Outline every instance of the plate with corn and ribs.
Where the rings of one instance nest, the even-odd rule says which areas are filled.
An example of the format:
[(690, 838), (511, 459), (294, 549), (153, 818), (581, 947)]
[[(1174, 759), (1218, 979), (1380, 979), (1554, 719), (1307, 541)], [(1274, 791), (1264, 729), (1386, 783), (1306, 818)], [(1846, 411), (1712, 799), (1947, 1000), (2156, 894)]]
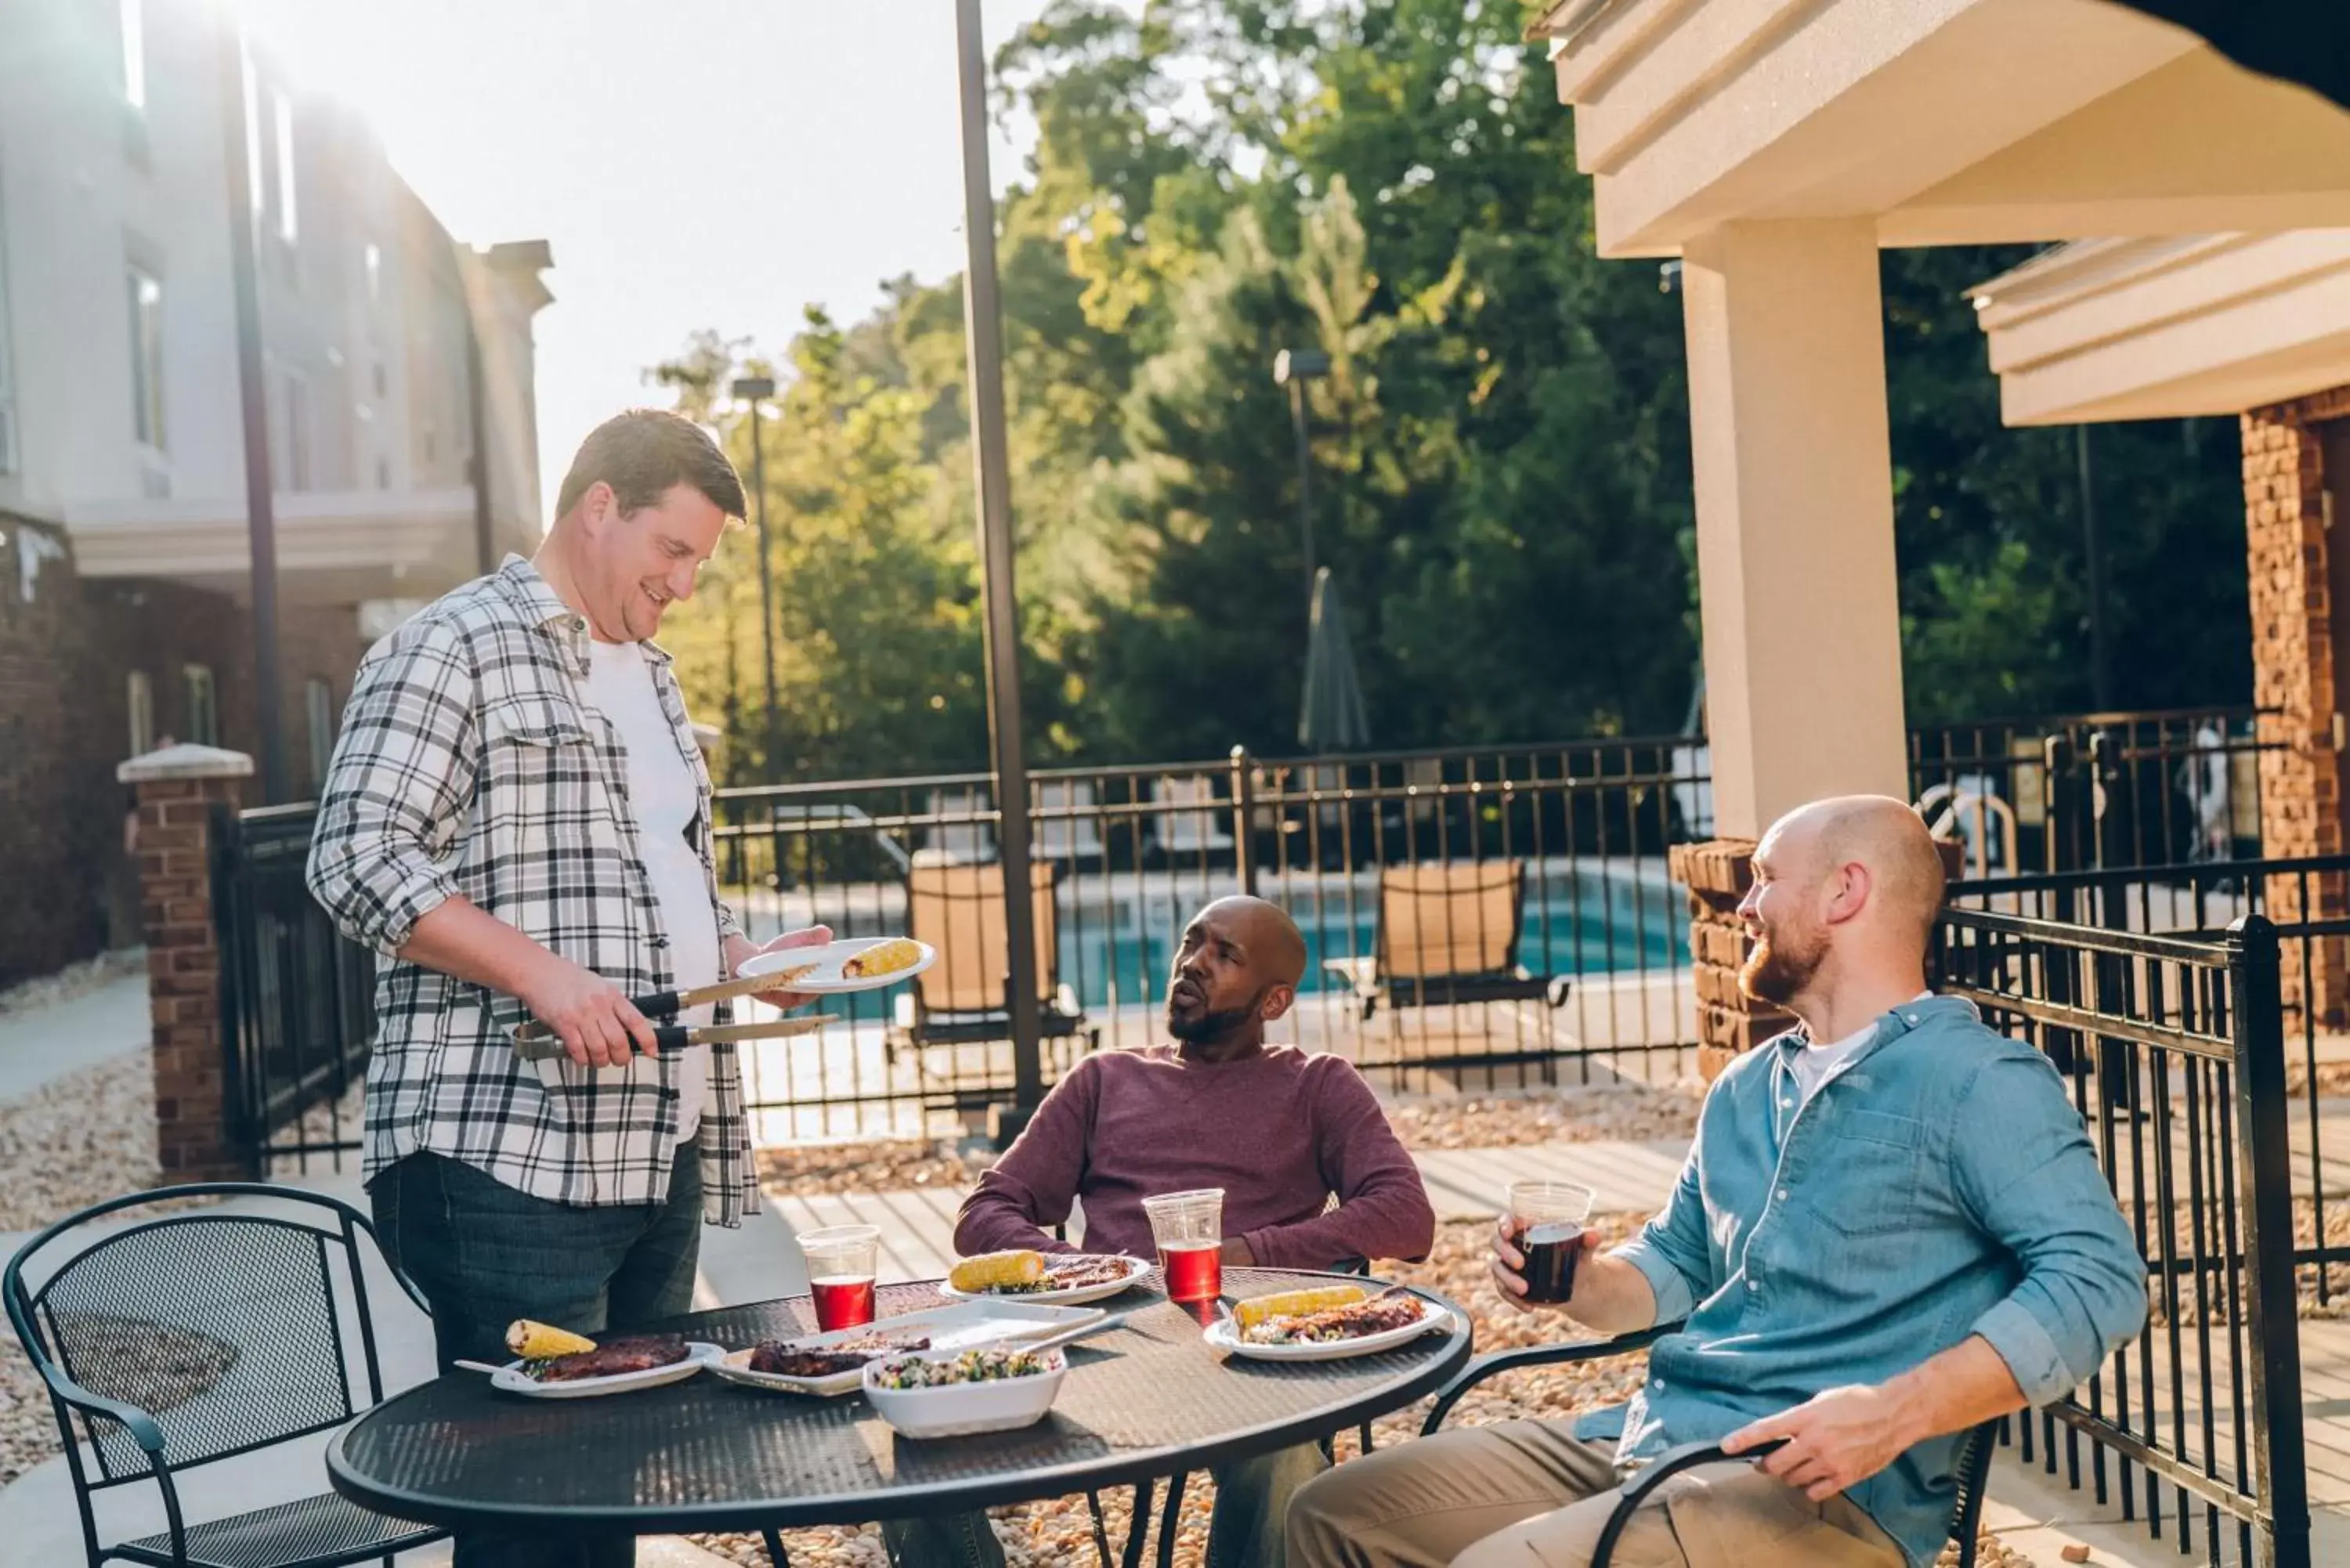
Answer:
[(1011, 1251), (973, 1256), (957, 1262), (940, 1292), (958, 1300), (1015, 1299), (1040, 1303), (1075, 1305), (1107, 1299), (1142, 1283), (1154, 1270), (1149, 1262), (1122, 1255), (1049, 1254), (1034, 1251)]
[(824, 946), (781, 949), (747, 958), (737, 969), (739, 978), (775, 975), (795, 993), (808, 997), (837, 995), (881, 989), (905, 981), (926, 971), (937, 961), (936, 949), (906, 937), (838, 940)]
[(1450, 1325), (1451, 1310), (1401, 1285), (1373, 1292), (1357, 1285), (1335, 1285), (1275, 1293), (1242, 1302), (1218, 1317), (1202, 1335), (1211, 1349), (1245, 1357), (1272, 1361), (1317, 1362), (1348, 1358), (1393, 1349), (1426, 1333)]

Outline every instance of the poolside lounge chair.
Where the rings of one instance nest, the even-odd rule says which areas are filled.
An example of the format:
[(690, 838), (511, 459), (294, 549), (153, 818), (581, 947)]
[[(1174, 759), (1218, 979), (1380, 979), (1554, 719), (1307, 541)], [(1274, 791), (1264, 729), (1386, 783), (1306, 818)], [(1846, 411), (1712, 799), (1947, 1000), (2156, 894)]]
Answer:
[(1159, 852), (1170, 858), (1184, 856), (1231, 853), (1234, 848), (1230, 808), (1215, 795), (1213, 781), (1204, 774), (1169, 774), (1159, 777), (1156, 793), (1159, 803), (1196, 808), (1156, 814), (1150, 824), (1151, 837)]
[(995, 859), (997, 854), (988, 801), (979, 790), (934, 790), (930, 794), (928, 816), (932, 819), (924, 828), (924, 845), (912, 857), (917, 866), (926, 867), (980, 865)]
[(1093, 782), (1083, 780), (1045, 780), (1035, 784), (1038, 812), (1032, 844), (1032, 855), (1036, 858), (1069, 862), (1099, 861), (1105, 852)]
[(1412, 865), (1381, 869), (1376, 951), (1371, 957), (1326, 959), (1323, 971), (1353, 992), (1367, 1020), (1383, 1001), (1391, 1008), (1492, 1001), (1540, 1000), (1554, 1008), (1563, 1004), (1570, 989), (1567, 978), (1534, 974), (1515, 961), (1525, 895), (1523, 863), (1512, 860)]
[[(1001, 870), (994, 866), (916, 866), (907, 873), (909, 933), (937, 950), (938, 961), (900, 995), (889, 1040), (892, 1048), (988, 1044), (1011, 1039), (1008, 926)], [(1044, 1040), (1066, 1040), (1083, 1034), (1097, 1047), (1099, 1029), (1089, 1026), (1073, 990), (1060, 983), (1057, 972), (1056, 868), (1048, 861), (1032, 861), (1033, 916)], [(983, 1104), (994, 1095), (973, 1088), (968, 1096), (950, 1084), (952, 1096)]]

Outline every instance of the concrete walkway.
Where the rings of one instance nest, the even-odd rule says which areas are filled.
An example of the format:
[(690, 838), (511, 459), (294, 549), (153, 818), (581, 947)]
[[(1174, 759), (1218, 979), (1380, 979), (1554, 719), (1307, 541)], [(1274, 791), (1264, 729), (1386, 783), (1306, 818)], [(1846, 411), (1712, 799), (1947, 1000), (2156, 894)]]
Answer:
[(120, 978), (70, 1001), (0, 1017), (0, 1104), (19, 1099), (57, 1078), (149, 1048), (152, 1037), (147, 981), (143, 974)]

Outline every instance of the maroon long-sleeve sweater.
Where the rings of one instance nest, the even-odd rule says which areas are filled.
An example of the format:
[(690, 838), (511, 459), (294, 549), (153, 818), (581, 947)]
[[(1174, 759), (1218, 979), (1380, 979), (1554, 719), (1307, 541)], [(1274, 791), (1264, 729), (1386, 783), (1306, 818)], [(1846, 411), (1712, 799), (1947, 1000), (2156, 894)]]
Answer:
[(1420, 1259), (1433, 1244), (1434, 1215), (1419, 1173), (1357, 1069), (1339, 1057), (1274, 1045), (1235, 1062), (1208, 1064), (1185, 1059), (1175, 1046), (1087, 1056), (1046, 1096), (1031, 1124), (962, 1205), (954, 1241), (963, 1255), (1015, 1248), (1068, 1251), (1048, 1233), (1083, 1199), (1086, 1251), (1154, 1257), (1153, 1237), (1140, 1201), (1148, 1196), (1198, 1188), (1222, 1187), (1225, 1238), (1242, 1237), (1263, 1266), (1324, 1269), (1351, 1258)]

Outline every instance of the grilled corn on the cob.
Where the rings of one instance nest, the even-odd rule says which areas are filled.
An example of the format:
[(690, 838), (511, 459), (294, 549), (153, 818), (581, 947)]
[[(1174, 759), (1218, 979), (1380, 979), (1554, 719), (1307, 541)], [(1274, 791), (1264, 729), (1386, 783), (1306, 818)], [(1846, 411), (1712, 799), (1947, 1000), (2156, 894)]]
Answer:
[(1301, 1314), (1348, 1305), (1367, 1299), (1367, 1293), (1361, 1287), (1350, 1286), (1322, 1287), (1277, 1293), (1242, 1302), (1234, 1314), (1241, 1330), (1245, 1331), (1271, 1318)]
[(592, 1351), (597, 1348), (595, 1342), (570, 1332), (530, 1320), (515, 1320), (506, 1332), (505, 1342), (510, 1352), (525, 1360), (540, 1360)]
[(950, 1272), (950, 1283), (959, 1291), (974, 1293), (1006, 1286), (1033, 1285), (1045, 1279), (1046, 1266), (1044, 1255), (1039, 1251), (1022, 1250), (983, 1254), (960, 1261)]
[(841, 968), (845, 978), (862, 978), (891, 973), (910, 968), (921, 959), (920, 946), (910, 940), (899, 938), (880, 942), (849, 958)]

